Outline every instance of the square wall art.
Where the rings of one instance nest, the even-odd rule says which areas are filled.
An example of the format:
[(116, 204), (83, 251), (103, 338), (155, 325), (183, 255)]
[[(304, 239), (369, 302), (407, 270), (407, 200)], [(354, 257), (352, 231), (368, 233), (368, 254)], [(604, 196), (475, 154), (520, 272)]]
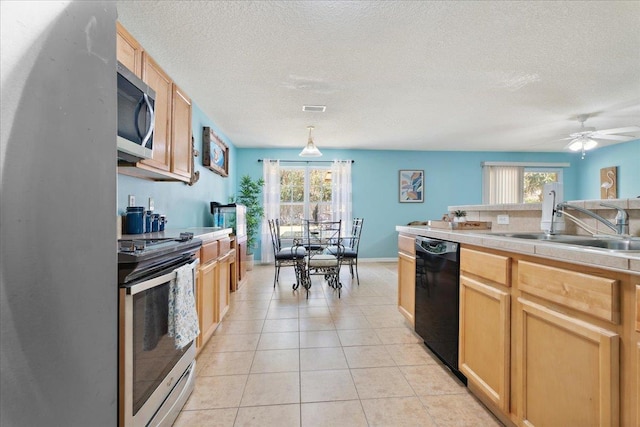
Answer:
[(402, 203), (417, 203), (424, 202), (424, 170), (399, 170), (399, 201)]

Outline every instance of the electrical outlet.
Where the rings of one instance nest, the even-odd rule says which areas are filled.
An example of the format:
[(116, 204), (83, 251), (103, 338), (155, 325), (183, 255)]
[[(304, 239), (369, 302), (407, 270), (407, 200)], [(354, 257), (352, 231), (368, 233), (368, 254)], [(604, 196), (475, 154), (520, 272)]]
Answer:
[(129, 195), (128, 198), (128, 206), (132, 207), (135, 206), (135, 196), (133, 195)]
[(153, 211), (154, 211), (154, 202), (153, 198), (149, 197), (148, 202), (148, 210)]
[(503, 215), (498, 215), (497, 218), (497, 224), (502, 225), (508, 225), (509, 223), (509, 215), (505, 215), (507, 214)]

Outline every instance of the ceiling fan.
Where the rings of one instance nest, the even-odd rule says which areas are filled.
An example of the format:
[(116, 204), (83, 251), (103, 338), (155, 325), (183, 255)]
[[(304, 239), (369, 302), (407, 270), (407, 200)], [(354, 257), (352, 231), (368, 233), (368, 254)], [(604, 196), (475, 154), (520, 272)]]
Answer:
[(635, 136), (627, 135), (623, 135), (640, 132), (640, 127), (634, 126), (601, 130), (597, 130), (592, 127), (585, 127), (584, 122), (589, 118), (588, 114), (578, 116), (578, 120), (581, 124), (581, 131), (570, 134), (568, 138), (564, 138), (561, 140), (571, 140), (564, 148), (573, 151), (582, 151), (582, 158), (584, 158), (586, 151), (595, 148), (598, 144), (597, 140), (610, 140), (622, 142), (633, 140)]

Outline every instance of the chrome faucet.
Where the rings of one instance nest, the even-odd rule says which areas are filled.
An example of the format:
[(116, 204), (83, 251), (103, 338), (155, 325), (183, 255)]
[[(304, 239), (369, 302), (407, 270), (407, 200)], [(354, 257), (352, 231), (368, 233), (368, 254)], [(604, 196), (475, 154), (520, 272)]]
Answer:
[(555, 206), (550, 233), (553, 234), (553, 217), (556, 215), (561, 216), (563, 210), (569, 208), (576, 210), (589, 216), (595, 219), (611, 229), (619, 235), (629, 235), (629, 230), (628, 215), (625, 210), (611, 204), (601, 203), (600, 206), (612, 208), (618, 211), (615, 218), (615, 225), (611, 222), (597, 214), (584, 208), (566, 203), (559, 203)]
[(556, 209), (556, 190), (552, 190), (547, 194), (552, 196), (552, 202), (551, 207), (552, 211), (551, 214), (551, 223), (548, 231), (547, 232), (548, 235), (552, 235), (555, 234), (554, 225), (554, 219), (556, 215), (557, 210)]

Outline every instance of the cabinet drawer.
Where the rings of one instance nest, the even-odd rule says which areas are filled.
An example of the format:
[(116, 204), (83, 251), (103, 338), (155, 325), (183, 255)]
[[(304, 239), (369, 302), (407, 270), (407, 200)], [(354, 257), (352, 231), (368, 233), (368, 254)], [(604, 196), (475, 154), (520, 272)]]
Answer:
[(203, 265), (219, 257), (219, 240), (210, 242), (206, 243), (201, 247), (201, 253), (200, 260)]
[(414, 255), (416, 254), (415, 249), (415, 238), (402, 235), (399, 235), (398, 240), (398, 250), (409, 254)]
[(508, 257), (487, 253), (465, 248), (461, 248), (460, 257), (460, 270), (505, 286), (510, 286), (510, 258)]
[(223, 255), (229, 252), (230, 251), (231, 243), (231, 239), (227, 237), (222, 239), (218, 240), (219, 244), (219, 253)]
[(528, 293), (613, 323), (618, 324), (620, 319), (619, 284), (617, 280), (542, 265), (521, 260), (518, 265), (518, 286), (520, 290)]

